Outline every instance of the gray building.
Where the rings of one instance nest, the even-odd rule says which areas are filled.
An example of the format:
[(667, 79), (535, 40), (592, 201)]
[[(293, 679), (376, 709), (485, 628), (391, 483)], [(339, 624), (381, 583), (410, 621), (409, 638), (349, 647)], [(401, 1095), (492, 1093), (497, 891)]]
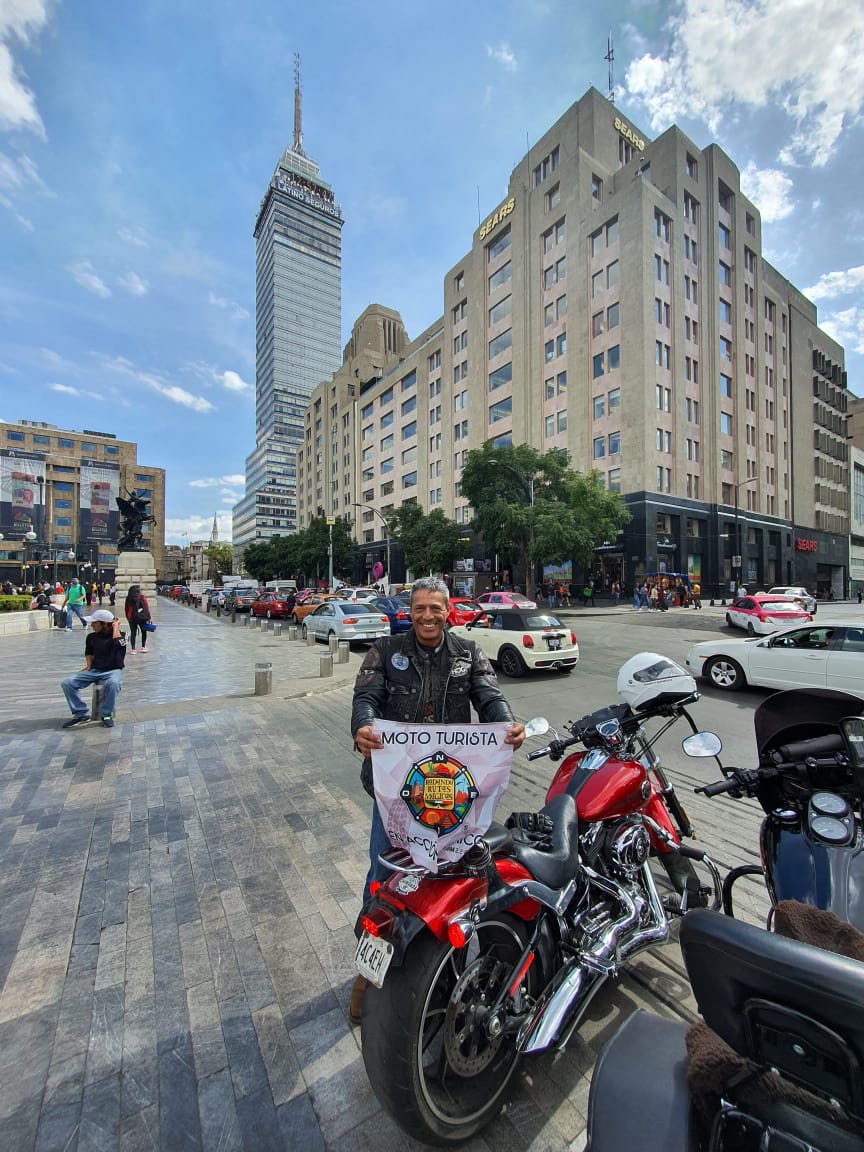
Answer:
[(382, 513), (411, 499), (467, 525), (473, 516), (459, 485), (466, 451), (490, 439), (494, 444), (528, 443), (540, 451), (566, 447), (577, 470), (596, 472), (606, 489), (621, 492), (633, 517), (619, 537), (598, 547), (591, 572), (572, 572), (574, 581), (594, 573), (606, 588), (617, 578), (627, 588), (651, 573), (688, 573), (710, 595), (726, 594), (735, 580), (754, 586), (801, 583), (824, 592), (848, 582), (850, 455), (846, 441), (848, 400), (842, 348), (818, 327), (816, 307), (763, 258), (760, 212), (741, 191), (739, 168), (716, 144), (701, 150), (674, 126), (653, 142), (618, 109), (592, 88), (552, 126), (513, 169), (506, 195), (483, 218), (465, 255), (443, 278), (443, 313), (418, 338), (387, 344), (382, 309), (367, 310), (358, 322), (338, 374), (317, 387), (306, 420), (306, 442), (299, 458), (300, 526), (323, 505), (341, 511), (362, 503), (356, 534), (366, 553), (383, 551)]
[(304, 416), (312, 390), (320, 380), (334, 371), (340, 362), (342, 212), (328, 184), (321, 178), (318, 165), (303, 152), (298, 72), (293, 146), (282, 155), (263, 198), (255, 223), (256, 257), (256, 443), (246, 462), (246, 492), (233, 510), (233, 541), (236, 571), (241, 571), (243, 550), (253, 543), (296, 531), (296, 448), (302, 442)]

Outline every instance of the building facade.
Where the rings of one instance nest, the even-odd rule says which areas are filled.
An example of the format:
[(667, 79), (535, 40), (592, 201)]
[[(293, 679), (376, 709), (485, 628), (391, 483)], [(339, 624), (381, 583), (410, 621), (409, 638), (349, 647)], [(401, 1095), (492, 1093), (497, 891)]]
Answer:
[(110, 432), (64, 430), (44, 422), (21, 420), (16, 424), (0, 423), (0, 578), (32, 584), (48, 577), (113, 580), (117, 565), (119, 516), (116, 498), (132, 492), (149, 501), (154, 521), (143, 526), (144, 540), (153, 557), (158, 575), (164, 569), (165, 470), (138, 463), (136, 443), (120, 440)]
[(341, 330), (341, 243), (342, 213), (316, 163), (304, 154), (296, 104), (294, 143), (281, 157), (261, 204), (254, 228), (256, 247), (256, 446), (246, 461), (246, 493), (233, 511), (233, 543), (236, 571), (242, 571), (242, 551), (252, 543), (297, 530), (296, 449), (302, 441), (304, 415), (314, 386), (338, 367)]
[(597, 91), (589, 90), (531, 149), (512, 172), (507, 194), (482, 221), (466, 254), (445, 276), (443, 316), (386, 362), (378, 348), (380, 376), (358, 372), (352, 396), (338, 382), (353, 373), (350, 345), (339, 374), (316, 388), (307, 417), (298, 497), (301, 525), (334, 495), (334, 506), (365, 505), (356, 529), (363, 544), (371, 531), (380, 546), (384, 527), (376, 514), (412, 498), (467, 525), (473, 517), (459, 487), (465, 452), (489, 440), (496, 444), (527, 443), (541, 451), (566, 447), (576, 470), (598, 472), (604, 487), (623, 494), (632, 518), (618, 538), (598, 548), (593, 569), (607, 587), (617, 578), (626, 588), (654, 572), (687, 572), (710, 595), (725, 595), (737, 581), (759, 586), (790, 582), (836, 593), (847, 583), (849, 526), (848, 392), (841, 347), (818, 328), (816, 307), (762, 257), (760, 213), (741, 192), (738, 168), (715, 144), (701, 150), (674, 126), (653, 142)]

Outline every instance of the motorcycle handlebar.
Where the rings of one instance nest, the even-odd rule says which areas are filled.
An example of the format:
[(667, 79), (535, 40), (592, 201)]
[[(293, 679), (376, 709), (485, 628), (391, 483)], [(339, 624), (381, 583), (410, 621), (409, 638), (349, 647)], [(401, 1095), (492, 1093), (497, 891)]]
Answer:
[(835, 733), (783, 745), (771, 753), (772, 760), (776, 763), (780, 761), (799, 761), (812, 757), (818, 757), (834, 752), (846, 750), (841, 734)]
[(742, 782), (735, 776), (731, 776), (727, 778), (695, 789), (696, 792), (711, 797), (728, 792), (732, 791), (738, 788), (742, 787)]

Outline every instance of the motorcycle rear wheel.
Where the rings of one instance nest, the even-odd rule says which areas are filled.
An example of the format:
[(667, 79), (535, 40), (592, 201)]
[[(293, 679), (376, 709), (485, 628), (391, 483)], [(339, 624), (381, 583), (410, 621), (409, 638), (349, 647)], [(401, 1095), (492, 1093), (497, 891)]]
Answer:
[[(400, 968), (391, 968), (381, 990), (368, 986), (362, 1024), (362, 1049), (367, 1075), (379, 1101), (405, 1131), (420, 1140), (444, 1146), (466, 1141), (495, 1116), (503, 1103), (502, 1096), (519, 1060), (512, 1034), (489, 1039), (480, 1021), (499, 995), (524, 948), (527, 936), (521, 922), (505, 914), (478, 923), (475, 935), (463, 949), (457, 949), (424, 931), (411, 944)], [(530, 987), (533, 965), (524, 981)]]

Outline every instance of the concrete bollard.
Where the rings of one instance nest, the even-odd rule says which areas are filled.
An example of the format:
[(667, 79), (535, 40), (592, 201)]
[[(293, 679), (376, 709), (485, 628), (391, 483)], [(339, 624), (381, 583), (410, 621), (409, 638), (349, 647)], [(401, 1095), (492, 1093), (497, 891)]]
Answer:
[(320, 656), (320, 663), (319, 678), (332, 677), (333, 673), (333, 656), (329, 654)]
[(330, 634), (328, 637), (328, 647), (331, 655), (336, 655), (338, 651), (338, 643), (339, 645), (338, 637), (334, 634)]
[(255, 684), (254, 693), (256, 696), (269, 695), (272, 691), (272, 664), (268, 662), (255, 663)]
[(348, 663), (349, 657), (350, 645), (348, 641), (340, 641), (338, 645), (338, 657), (337, 662), (341, 664)]
[(316, 638), (314, 633), (308, 630), (305, 638), (307, 647), (314, 647), (316, 642)]
[(273, 622), (273, 632), (275, 636), (281, 636), (283, 632), (283, 626), (282, 622)]
[[(242, 622), (244, 626), (249, 626), (249, 618), (247, 614), (242, 617)], [(236, 614), (232, 612), (232, 624), (236, 619)]]
[(289, 624), (288, 629), (288, 640), (297, 640), (299, 631), (297, 624)]
[(100, 683), (94, 683), (92, 688), (90, 716), (92, 720), (96, 720), (101, 719), (102, 710), (102, 706), (104, 698), (104, 686)]
[(216, 614), (217, 618), (221, 618), (222, 613), (222, 609), (221, 606), (217, 601), (216, 608)]

